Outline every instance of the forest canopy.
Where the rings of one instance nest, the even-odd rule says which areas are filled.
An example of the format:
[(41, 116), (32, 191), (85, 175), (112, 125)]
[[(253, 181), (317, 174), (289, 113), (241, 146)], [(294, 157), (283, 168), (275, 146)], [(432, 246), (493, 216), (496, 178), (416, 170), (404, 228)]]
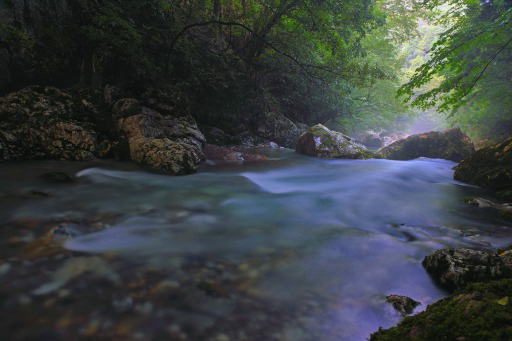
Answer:
[(478, 126), (485, 121), (495, 124), (506, 119), (510, 112), (510, 54), (512, 24), (511, 0), (478, 1), (390, 0), (101, 0), (34, 2), (22, 6), (20, 1), (6, 0), (0, 6), (0, 57), (8, 60), (7, 82), (2, 83), (3, 94), (31, 84), (84, 87), (98, 90), (108, 84), (138, 91), (149, 86), (172, 88), (175, 93), (185, 94), (195, 116), (205, 124), (237, 117), (251, 117), (263, 112), (278, 112), (297, 122), (308, 124), (325, 123), (348, 133), (364, 130), (397, 127), (408, 122), (405, 117), (421, 114), (435, 116), (437, 111), (447, 113), (452, 124), (461, 125), (475, 135), (486, 133)]

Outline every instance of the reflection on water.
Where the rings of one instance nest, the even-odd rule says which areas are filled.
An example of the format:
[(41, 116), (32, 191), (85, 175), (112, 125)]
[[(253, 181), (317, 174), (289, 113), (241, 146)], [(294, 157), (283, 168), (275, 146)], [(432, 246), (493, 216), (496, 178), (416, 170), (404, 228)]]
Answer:
[[(115, 170), (111, 167), (87, 168), (76, 173), (79, 181), (70, 187), (39, 185), (42, 190), (51, 190), (51, 196), (43, 200), (25, 202), (10, 212), (9, 219), (61, 217), (79, 219), (106, 214), (118, 217), (110, 226), (97, 232), (83, 231), (64, 245), (70, 250), (93, 254), (115, 254), (133, 267), (150, 266), (173, 275), (177, 265), (185, 259), (219, 260), (235, 264), (249, 279), (243, 289), (259, 297), (277, 310), (294, 311), (293, 317), (281, 323), (275, 339), (292, 340), (364, 340), (380, 326), (388, 327), (399, 321), (399, 317), (383, 300), (387, 294), (407, 295), (422, 303), (422, 309), (444, 295), (431, 281), (420, 264), (425, 255), (439, 248), (457, 246), (487, 247), (506, 244), (512, 237), (504, 223), (477, 208), (464, 206), (463, 197), (482, 193), (478, 189), (452, 181), (452, 161), (421, 159), (410, 161), (368, 160), (339, 160), (331, 161), (307, 158), (285, 151), (274, 161), (248, 167), (205, 168), (199, 174), (183, 177), (173, 177), (132, 170)], [(180, 319), (198, 328), (202, 320), (193, 312), (209, 303), (217, 319), (228, 319), (241, 312), (233, 308), (243, 298), (236, 296), (208, 303), (201, 300), (189, 302), (183, 306), (174, 308), (181, 311)], [(244, 311), (255, 319), (266, 312), (255, 307), (253, 312)], [(275, 328), (275, 321), (262, 322), (262, 327)]]

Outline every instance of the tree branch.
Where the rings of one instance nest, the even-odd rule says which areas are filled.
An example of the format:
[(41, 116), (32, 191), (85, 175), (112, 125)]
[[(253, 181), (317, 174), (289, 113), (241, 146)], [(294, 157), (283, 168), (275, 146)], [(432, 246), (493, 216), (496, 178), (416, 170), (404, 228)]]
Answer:
[[(212, 20), (207, 22), (197, 23), (191, 24), (186, 26), (181, 29), (171, 42), (169, 48), (169, 53), (172, 53), (177, 42), (186, 32), (193, 28), (217, 24), (215, 25), (233, 26), (242, 28), (249, 32), (258, 39), (262, 41), (266, 45), (279, 54), (291, 60), (300, 68), (307, 74), (311, 77), (319, 79), (321, 78), (310, 73), (307, 67), (312, 67), (319, 68), (323, 69), (323, 67), (305, 64), (300, 62), (300, 61), (291, 55), (287, 53), (282, 51), (266, 40), (259, 35), (250, 28), (243, 24), (235, 22), (229, 22), (217, 20)], [(168, 59), (170, 59), (170, 55)]]

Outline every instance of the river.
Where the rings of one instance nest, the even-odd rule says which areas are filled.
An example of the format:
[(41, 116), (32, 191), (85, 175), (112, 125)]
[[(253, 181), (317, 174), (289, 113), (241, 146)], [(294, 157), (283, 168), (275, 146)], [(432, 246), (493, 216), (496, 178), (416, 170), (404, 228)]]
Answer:
[[(173, 177), (147, 172), (133, 165), (113, 162), (74, 163), (66, 162), (36, 162), (0, 164), (1, 223), (6, 226), (39, 222), (42, 227), (17, 227), (16, 234), (34, 244), (50, 224), (65, 224), (64, 254), (25, 260), (12, 248), (2, 251), (4, 274), (0, 274), (1, 294), (21, 298), (17, 300), (4, 298), (2, 316), (9, 311), (21, 311), (17, 304), (22, 301), (40, 314), (49, 314), (46, 323), (53, 332), (65, 338), (75, 332), (87, 337), (84, 327), (96, 320), (96, 338), (120, 336), (117, 326), (129, 322), (129, 338), (209, 340), (366, 340), (373, 331), (396, 324), (401, 318), (384, 299), (388, 294), (406, 295), (422, 303), (417, 311), (447, 295), (433, 283), (421, 265), (423, 257), (437, 249), (448, 247), (468, 247), (487, 248), (505, 245), (512, 242), (512, 228), (490, 210), (468, 206), (463, 198), (474, 196), (493, 197), (489, 192), (452, 180), (454, 162), (435, 159), (420, 159), (409, 161), (373, 160), (326, 160), (304, 157), (287, 150), (273, 152), (271, 161), (245, 165), (204, 166), (193, 176)], [(26, 336), (32, 325), (40, 329), (37, 319), (29, 314), (0, 323), (4, 335)], [(51, 183), (40, 177), (48, 171), (64, 171), (77, 177), (73, 183)], [(60, 328), (62, 314), (77, 315), (87, 318)], [(73, 297), (73, 306), (64, 307), (60, 296)], [(34, 278), (28, 280), (24, 267), (32, 269)], [(143, 281), (143, 289), (133, 289), (136, 281)], [(54, 298), (54, 305), (45, 305), (49, 298)]]

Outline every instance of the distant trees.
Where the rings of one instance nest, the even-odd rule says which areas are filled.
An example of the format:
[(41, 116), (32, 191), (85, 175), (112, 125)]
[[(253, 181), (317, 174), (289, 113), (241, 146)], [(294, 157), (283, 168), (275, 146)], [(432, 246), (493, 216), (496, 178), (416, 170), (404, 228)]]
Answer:
[[(371, 113), (380, 114), (374, 122), (382, 122), (383, 118), (391, 120), (404, 108), (389, 107), (386, 97), (396, 90), (401, 64), (397, 62), (399, 41), (415, 33), (414, 1), (387, 0), (200, 0), (58, 0), (65, 12), (56, 13), (46, 2), (30, 2), (23, 15), (31, 20), (5, 19), (0, 26), (0, 44), (9, 50), (13, 61), (19, 66), (17, 78), (39, 83), (74, 84), (95, 88), (108, 84), (143, 88), (148, 85), (171, 84), (197, 97), (197, 111), (214, 111), (231, 115), (250, 115), (264, 111), (279, 111), (296, 120), (311, 123), (324, 122), (335, 117), (341, 117), (356, 122), (359, 114), (368, 118)], [(13, 15), (23, 1), (10, 0)], [(362, 114), (362, 106), (372, 109)]]

